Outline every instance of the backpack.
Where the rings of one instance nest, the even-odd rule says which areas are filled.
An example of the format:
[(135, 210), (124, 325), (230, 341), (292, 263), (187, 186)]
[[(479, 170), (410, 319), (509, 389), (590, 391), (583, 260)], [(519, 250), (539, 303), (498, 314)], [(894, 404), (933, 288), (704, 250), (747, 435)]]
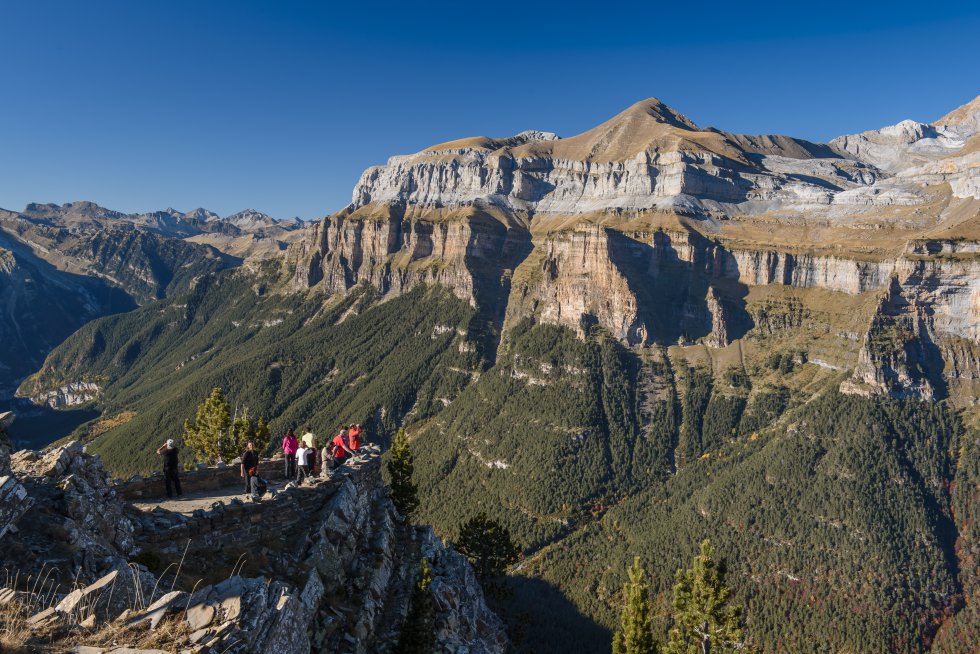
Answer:
[(268, 491), (268, 483), (263, 479), (257, 476), (252, 479), (252, 491), (251, 496), (254, 501), (258, 501)]

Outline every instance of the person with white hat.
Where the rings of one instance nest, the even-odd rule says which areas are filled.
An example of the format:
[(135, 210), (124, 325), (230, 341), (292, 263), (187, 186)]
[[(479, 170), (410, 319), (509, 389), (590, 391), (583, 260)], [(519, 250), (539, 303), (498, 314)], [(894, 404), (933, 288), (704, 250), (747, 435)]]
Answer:
[(179, 462), (178, 458), (179, 450), (176, 446), (174, 439), (168, 439), (161, 447), (156, 450), (156, 454), (163, 457), (163, 469), (167, 498), (173, 497), (172, 488), (176, 491), (176, 495), (180, 497), (182, 493), (179, 477)]

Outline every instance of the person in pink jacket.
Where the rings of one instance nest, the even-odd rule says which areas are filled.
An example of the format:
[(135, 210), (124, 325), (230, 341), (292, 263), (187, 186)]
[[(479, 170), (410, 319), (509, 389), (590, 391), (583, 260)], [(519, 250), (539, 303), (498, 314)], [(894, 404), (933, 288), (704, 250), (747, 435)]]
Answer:
[(297, 471), (296, 464), (296, 455), (299, 444), (292, 427), (290, 427), (282, 442), (282, 447), (285, 457), (285, 474), (287, 480), (292, 480), (296, 478)]

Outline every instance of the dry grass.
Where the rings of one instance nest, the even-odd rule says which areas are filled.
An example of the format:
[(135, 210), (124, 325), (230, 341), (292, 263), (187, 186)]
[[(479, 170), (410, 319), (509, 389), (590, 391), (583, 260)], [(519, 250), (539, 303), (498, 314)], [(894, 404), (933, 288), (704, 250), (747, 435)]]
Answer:
[[(4, 596), (4, 591), (14, 591), (13, 599), (0, 604), (0, 652), (6, 653), (64, 651), (70, 646), (81, 644), (97, 646), (125, 646), (178, 652), (178, 644), (188, 633), (186, 621), (174, 619), (151, 631), (145, 621), (140, 625), (126, 626), (122, 621), (98, 622), (96, 612), (99, 607), (111, 601), (118, 579), (101, 591), (83, 599), (69, 612), (56, 614), (55, 619), (31, 624), (31, 618), (42, 612), (57, 606), (68, 592), (87, 586), (75, 580), (68, 588), (54, 582), (55, 568), (43, 567), (36, 576), (22, 576), (19, 571), (5, 570), (0, 587), (0, 597)], [(142, 594), (138, 568), (131, 566), (130, 571), (134, 578), (132, 586), (137, 592), (124, 610), (124, 614), (137, 613), (145, 610), (159, 596), (171, 589), (155, 586), (147, 597)]]
[(93, 440), (105, 433), (132, 420), (137, 414), (136, 412), (127, 410), (116, 414), (112, 416), (104, 417), (96, 421), (89, 427), (88, 432), (84, 440), (87, 441)]
[(17, 595), (0, 606), (0, 651), (29, 651), (23, 648), (25, 644), (37, 635), (37, 629), (28, 623), (29, 619), (36, 614), (56, 604), (59, 599), (58, 591), (59, 587), (50, 580), (54, 572), (54, 568), (42, 568), (42, 572), (35, 577), (29, 576), (23, 579), (18, 571), (4, 570), (2, 591), (13, 591)]
[(157, 649), (176, 654), (180, 651), (190, 632), (188, 625), (181, 612), (166, 617), (158, 624), (156, 629), (150, 629), (148, 621), (144, 621), (136, 625), (126, 625), (120, 622), (106, 624), (96, 631), (72, 644), (106, 648), (119, 647), (123, 646), (140, 649)]

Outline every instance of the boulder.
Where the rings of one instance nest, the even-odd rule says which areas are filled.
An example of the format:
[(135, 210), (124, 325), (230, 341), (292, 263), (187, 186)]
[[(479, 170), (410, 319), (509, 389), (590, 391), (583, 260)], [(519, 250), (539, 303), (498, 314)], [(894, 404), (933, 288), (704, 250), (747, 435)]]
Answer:
[(68, 615), (79, 621), (89, 614), (95, 614), (107, 619), (107, 609), (110, 597), (119, 574), (118, 570), (114, 570), (86, 587), (74, 590), (62, 599), (55, 607), (56, 612)]

